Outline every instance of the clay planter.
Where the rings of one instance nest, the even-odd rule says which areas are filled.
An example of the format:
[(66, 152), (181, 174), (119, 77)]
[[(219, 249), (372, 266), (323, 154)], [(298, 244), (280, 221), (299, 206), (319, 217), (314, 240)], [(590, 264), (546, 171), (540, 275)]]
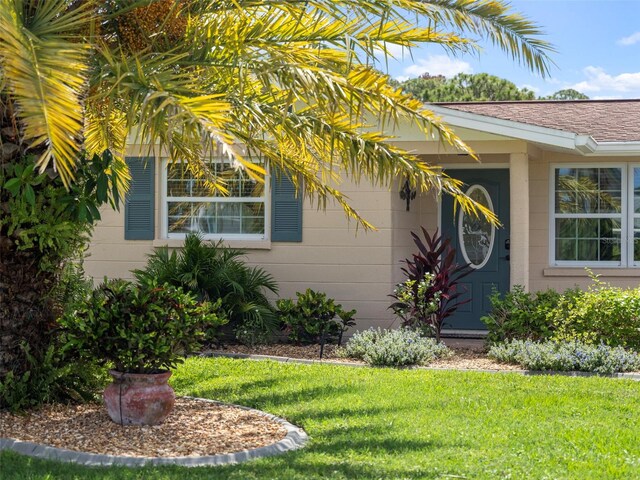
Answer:
[(115, 379), (104, 391), (104, 401), (110, 418), (116, 423), (126, 425), (157, 425), (167, 418), (175, 403), (175, 394), (173, 389), (166, 383), (171, 375), (171, 371), (154, 374), (143, 374), (123, 373), (111, 370), (110, 375)]

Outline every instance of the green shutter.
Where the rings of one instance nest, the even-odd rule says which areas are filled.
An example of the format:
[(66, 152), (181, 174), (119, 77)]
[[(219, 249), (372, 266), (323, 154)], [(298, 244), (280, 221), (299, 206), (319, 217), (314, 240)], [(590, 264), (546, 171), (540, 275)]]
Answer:
[(272, 173), (271, 190), (271, 240), (274, 242), (302, 242), (302, 194), (296, 195), (296, 190), (292, 181), (284, 174), (277, 175)]
[(127, 157), (126, 160), (132, 178), (130, 187), (127, 193), (125, 203), (125, 240), (153, 240), (155, 235), (155, 201), (154, 197), (155, 177), (155, 159), (152, 157)]

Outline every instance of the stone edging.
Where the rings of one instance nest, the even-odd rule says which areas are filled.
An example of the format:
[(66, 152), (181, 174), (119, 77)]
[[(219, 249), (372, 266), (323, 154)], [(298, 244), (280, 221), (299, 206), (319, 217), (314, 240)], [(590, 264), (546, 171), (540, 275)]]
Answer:
[[(468, 372), (493, 373), (501, 373), (503, 374), (512, 373), (529, 376), (548, 375), (553, 375), (577, 377), (600, 377), (624, 379), (640, 381), (640, 374), (632, 373), (601, 374), (592, 372), (570, 371), (537, 371), (516, 369), (510, 370), (488, 369), (471, 369), (438, 367), (418, 366), (413, 368), (417, 369), (437, 371), (448, 371), (452, 370)], [(270, 360), (285, 363), (312, 364), (318, 364), (333, 365), (355, 367), (368, 367), (368, 365), (361, 363), (346, 362), (330, 360), (323, 360), (301, 359), (290, 357), (250, 354), (210, 352), (203, 356), (256, 360)]]
[(42, 445), (37, 443), (20, 441), (12, 439), (0, 438), (0, 450), (10, 450), (27, 456), (72, 463), (88, 466), (111, 466), (115, 465), (131, 467), (138, 467), (152, 465), (175, 465), (189, 467), (226, 465), (239, 463), (254, 459), (276, 455), (301, 448), (308, 442), (308, 436), (305, 431), (281, 418), (256, 409), (212, 400), (194, 397), (184, 397), (202, 401), (238, 408), (259, 414), (283, 425), (287, 431), (285, 438), (271, 445), (232, 453), (205, 456), (159, 457), (142, 457), (118, 456), (80, 452)]

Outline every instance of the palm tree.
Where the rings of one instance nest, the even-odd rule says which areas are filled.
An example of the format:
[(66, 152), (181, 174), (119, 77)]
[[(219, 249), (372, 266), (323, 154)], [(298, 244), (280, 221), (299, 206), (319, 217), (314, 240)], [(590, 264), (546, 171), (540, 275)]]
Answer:
[[(0, 167), (20, 162), (31, 154), (38, 170), (58, 179), (67, 190), (82, 180), (82, 162), (107, 152), (114, 157), (105, 172), (124, 172), (124, 147), (130, 135), (153, 148), (165, 150), (172, 159), (187, 160), (191, 172), (203, 178), (210, 189), (225, 192), (225, 183), (207, 167), (206, 157), (220, 147), (259, 182), (265, 177), (264, 163), (289, 176), (305, 195), (323, 206), (331, 198), (365, 228), (373, 227), (350, 206), (337, 186), (341, 175), (386, 186), (399, 176), (407, 176), (412, 186), (424, 190), (437, 189), (453, 195), (464, 209), (489, 214), (462, 193), (459, 182), (391, 143), (386, 130), (401, 121), (409, 121), (466, 153), (474, 154), (454, 133), (416, 99), (389, 85), (388, 77), (376, 70), (375, 57), (388, 54), (389, 46), (411, 47), (423, 43), (439, 44), (453, 53), (477, 49), (475, 38), (484, 36), (525, 66), (544, 75), (548, 70), (550, 46), (538, 37), (540, 29), (521, 15), (511, 12), (506, 1), (481, 0), (0, 0), (0, 124), (2, 151)], [(0, 222), (0, 317), (11, 312), (3, 322), (2, 350), (15, 350), (17, 335), (6, 333), (6, 321), (15, 326), (30, 322), (41, 337), (48, 316), (33, 306), (33, 291), (44, 293), (43, 279), (27, 266), (42, 261), (20, 249), (20, 240)], [(121, 187), (110, 178), (109, 198), (116, 204)], [(9, 370), (10, 360), (0, 356), (0, 377)], [(26, 291), (31, 312), (28, 318), (21, 316)], [(12, 277), (16, 268), (24, 273), (19, 287)], [(0, 189), (0, 202), (6, 202), (8, 193)]]

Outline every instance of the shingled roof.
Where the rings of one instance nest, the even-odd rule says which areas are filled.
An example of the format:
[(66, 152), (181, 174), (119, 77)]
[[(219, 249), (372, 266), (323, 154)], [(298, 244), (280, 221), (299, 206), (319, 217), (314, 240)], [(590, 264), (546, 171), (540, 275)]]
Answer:
[(435, 103), (434, 105), (481, 115), (570, 132), (581, 135), (589, 135), (599, 142), (619, 142), (640, 141), (640, 98), (631, 100), (585, 100), (563, 101), (526, 101)]

